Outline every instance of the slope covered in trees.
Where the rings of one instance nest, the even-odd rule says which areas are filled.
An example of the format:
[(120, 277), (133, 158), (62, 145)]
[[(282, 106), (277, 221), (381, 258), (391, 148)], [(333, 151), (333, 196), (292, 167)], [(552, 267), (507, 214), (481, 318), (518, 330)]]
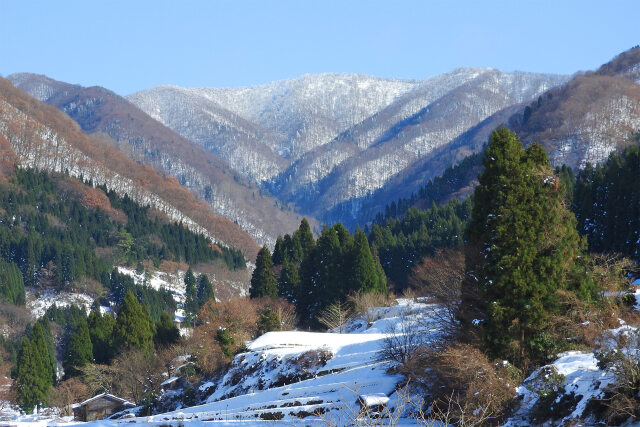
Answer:
[(573, 209), (578, 221), (578, 230), (588, 238), (590, 250), (598, 252), (617, 252), (640, 262), (640, 179), (640, 146), (634, 145), (620, 154), (613, 153), (604, 164), (594, 166), (589, 164), (577, 174), (573, 198)]
[[(9, 80), (16, 86), (47, 104), (54, 106), (68, 115), (87, 133), (104, 139), (120, 151), (135, 160), (165, 172), (175, 178), (205, 201), (213, 211), (234, 221), (250, 234), (260, 244), (272, 244), (277, 235), (294, 229), (300, 219), (298, 215), (232, 170), (226, 162), (206, 148), (187, 139), (157, 121), (124, 98), (102, 87), (84, 87), (61, 82), (36, 74), (21, 73), (8, 76)], [(234, 141), (230, 146), (236, 146), (239, 141)]]
[(96, 185), (103, 185), (123, 196), (127, 194), (138, 203), (148, 204), (164, 213), (174, 221), (182, 221), (189, 229), (207, 233), (216, 240), (239, 249), (252, 258), (259, 248), (249, 235), (228, 219), (212, 213), (205, 203), (199, 200), (173, 177), (163, 177), (150, 167), (139, 164), (103, 141), (84, 134), (76, 123), (56, 108), (43, 104), (15, 87), (7, 80), (0, 78), (0, 133), (9, 144), (12, 151), (10, 159), (19, 166), (61, 173), (67, 171), (70, 175), (92, 181)]
[(338, 302), (343, 303), (348, 295), (359, 293), (387, 293), (387, 280), (376, 253), (371, 248), (364, 232), (358, 228), (353, 236), (340, 222), (330, 227), (324, 227), (317, 240), (313, 238), (308, 222), (303, 219), (298, 229), (293, 234), (278, 238), (272, 257), (268, 249), (264, 247), (258, 256), (257, 266), (252, 278), (251, 298), (282, 296), (295, 305), (300, 321), (303, 325), (317, 327), (319, 323), (317, 317), (331, 305)]

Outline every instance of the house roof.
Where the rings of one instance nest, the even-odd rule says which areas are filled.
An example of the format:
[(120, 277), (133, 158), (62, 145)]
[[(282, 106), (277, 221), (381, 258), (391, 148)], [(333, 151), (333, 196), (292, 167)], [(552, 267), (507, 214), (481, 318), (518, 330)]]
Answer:
[(390, 399), (383, 393), (375, 393), (373, 394), (365, 394), (359, 395), (359, 399), (366, 407), (381, 405), (386, 405)]
[(135, 404), (124, 399), (118, 397), (111, 394), (106, 393), (102, 393), (95, 396), (80, 403), (78, 406), (83, 406), (95, 400), (102, 399), (110, 400), (119, 403), (123, 405), (128, 406), (130, 405), (131, 407), (135, 406)]

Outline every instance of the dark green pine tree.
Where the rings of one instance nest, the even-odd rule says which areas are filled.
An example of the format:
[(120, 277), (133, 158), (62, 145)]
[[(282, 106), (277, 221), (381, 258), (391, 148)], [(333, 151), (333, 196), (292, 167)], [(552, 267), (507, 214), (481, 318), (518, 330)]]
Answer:
[(299, 266), (286, 258), (281, 270), (277, 285), (278, 287), (278, 294), (279, 296), (288, 300), (293, 303), (295, 303), (295, 297), (297, 293), (297, 289), (300, 283), (299, 270)]
[(269, 249), (265, 246), (259, 251), (256, 260), (256, 266), (253, 272), (249, 292), (251, 298), (258, 298), (265, 297), (276, 298), (278, 294), (277, 282), (274, 274), (271, 256)]
[(377, 275), (378, 279), (378, 285), (377, 283), (378, 292), (384, 293), (388, 293), (387, 278), (381, 263), (378, 253), (377, 247), (374, 244), (371, 249), (372, 256), (374, 260)]
[(348, 277), (349, 286), (346, 292), (363, 292), (367, 293), (374, 292), (386, 292), (381, 288), (380, 280), (372, 254), (365, 233), (359, 228), (355, 232), (354, 244), (351, 253), (351, 273)]
[[(465, 303), (473, 302), (469, 295), (480, 295), (480, 308), (484, 315), (484, 334), (487, 347), (494, 356), (506, 358), (521, 364), (528, 360), (541, 361), (554, 346), (545, 331), (551, 315), (557, 311), (556, 290), (561, 288), (573, 291), (585, 299), (594, 296), (593, 285), (585, 273), (584, 257), (581, 251), (582, 242), (576, 230), (576, 219), (564, 206), (564, 193), (558, 179), (552, 172), (544, 149), (535, 143), (525, 150), (516, 135), (503, 126), (492, 132), (483, 163), (484, 169), (479, 178), (479, 184), (474, 193), (474, 204), (468, 231), (468, 243), (466, 247), (467, 279), (463, 292)], [(472, 307), (466, 307), (471, 314)]]
[(14, 386), (16, 391), (18, 404), (27, 413), (32, 413), (35, 406), (44, 403), (48, 392), (51, 385), (49, 381), (48, 370), (43, 366), (40, 354), (32, 341), (25, 337), (23, 340), (17, 359), (17, 373)]
[(340, 237), (343, 237), (344, 247), (348, 247), (349, 241), (337, 224), (330, 228), (325, 227), (319, 237), (314, 247), (309, 254), (302, 262), (300, 269), (300, 276), (301, 280), (295, 300), (296, 311), (304, 324), (316, 326), (315, 316), (334, 301), (343, 295), (342, 289), (346, 282), (346, 272), (344, 266), (349, 264), (348, 260), (343, 259), (342, 247)]
[(63, 366), (65, 370), (65, 376), (70, 377), (75, 376), (81, 372), (77, 368), (85, 366), (93, 360), (93, 348), (87, 322), (84, 318), (80, 318), (74, 330), (71, 334), (67, 343), (63, 362)]
[(274, 251), (272, 255), (272, 261), (274, 265), (281, 265), (284, 263), (286, 255), (286, 250), (284, 242), (282, 236), (278, 236), (274, 247)]
[[(55, 357), (55, 350), (53, 346), (53, 340), (48, 325), (48, 321), (43, 321), (45, 322), (37, 321), (34, 325), (32, 331), (32, 343), (35, 349), (38, 361), (42, 368), (38, 371), (44, 373), (43, 379), (45, 380), (48, 387), (50, 387), (55, 383), (56, 379), (57, 364)], [(43, 322), (46, 325), (43, 328)]]
[(298, 229), (294, 233), (293, 237), (294, 247), (300, 247), (301, 253), (294, 259), (299, 262), (306, 257), (307, 257), (315, 245), (315, 241), (309, 224), (305, 217), (303, 218)]
[(0, 259), (0, 300), (16, 305), (25, 305), (25, 292), (22, 273), (16, 264), (12, 262), (6, 262)]
[(115, 318), (109, 314), (102, 315), (97, 307), (89, 314), (87, 322), (93, 351), (93, 358), (96, 363), (103, 364), (109, 363), (115, 354), (114, 333), (116, 322)]
[(294, 240), (289, 234), (285, 234), (283, 238), (283, 259), (287, 259), (290, 261), (298, 263), (302, 261), (302, 247), (299, 240), (294, 241)]
[(156, 345), (165, 347), (172, 344), (176, 343), (179, 339), (180, 335), (179, 329), (176, 327), (168, 313), (164, 312), (163, 311), (158, 322), (156, 322), (156, 331), (154, 339)]
[(151, 351), (153, 348), (153, 340), (155, 327), (147, 308), (138, 302), (133, 293), (130, 291), (125, 295), (123, 303), (119, 310), (114, 331), (114, 340), (117, 348), (121, 349), (138, 348), (144, 351)]
[(198, 300), (196, 283), (196, 279), (193, 272), (190, 267), (185, 274), (184, 280), (185, 288), (185, 300), (184, 307), (185, 319), (190, 325), (197, 314), (198, 310)]
[(211, 282), (206, 274), (200, 274), (198, 278), (197, 291), (198, 306), (201, 307), (210, 299), (214, 298), (214, 293), (213, 286)]

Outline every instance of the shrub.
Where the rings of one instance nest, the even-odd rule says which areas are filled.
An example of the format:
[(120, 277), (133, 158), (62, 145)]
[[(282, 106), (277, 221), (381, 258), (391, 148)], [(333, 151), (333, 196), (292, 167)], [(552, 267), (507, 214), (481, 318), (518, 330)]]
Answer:
[(499, 361), (491, 361), (476, 347), (466, 344), (455, 344), (441, 350), (430, 351), (424, 347), (400, 369), (411, 380), (426, 387), (433, 400), (431, 417), (438, 421), (462, 425), (478, 425), (498, 422), (506, 416), (516, 397), (515, 386), (521, 381), (521, 372), (510, 363)]
[(635, 420), (640, 419), (640, 330), (635, 329), (619, 333), (615, 335), (611, 334), (605, 335), (604, 347), (595, 353), (598, 360), (598, 367), (613, 371), (617, 380), (606, 389), (603, 403), (609, 409), (604, 413), (608, 423), (619, 422), (631, 417)]

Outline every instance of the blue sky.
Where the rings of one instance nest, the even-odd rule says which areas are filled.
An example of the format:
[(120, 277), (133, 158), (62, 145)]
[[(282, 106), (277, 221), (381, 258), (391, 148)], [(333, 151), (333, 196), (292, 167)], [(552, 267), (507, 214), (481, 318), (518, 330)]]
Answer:
[(377, 0), (251, 1), (128, 0), (72, 1), (0, 0), (0, 72), (3, 76), (22, 71), (45, 74), (56, 79), (87, 86), (101, 85), (123, 95), (159, 84), (173, 84), (183, 86), (240, 87), (318, 72), (352, 72), (387, 77), (422, 79), (464, 66), (492, 67), (508, 71), (516, 70), (561, 73), (593, 69), (617, 54), (640, 43), (640, 1), (580, 1), (427, 1)]

